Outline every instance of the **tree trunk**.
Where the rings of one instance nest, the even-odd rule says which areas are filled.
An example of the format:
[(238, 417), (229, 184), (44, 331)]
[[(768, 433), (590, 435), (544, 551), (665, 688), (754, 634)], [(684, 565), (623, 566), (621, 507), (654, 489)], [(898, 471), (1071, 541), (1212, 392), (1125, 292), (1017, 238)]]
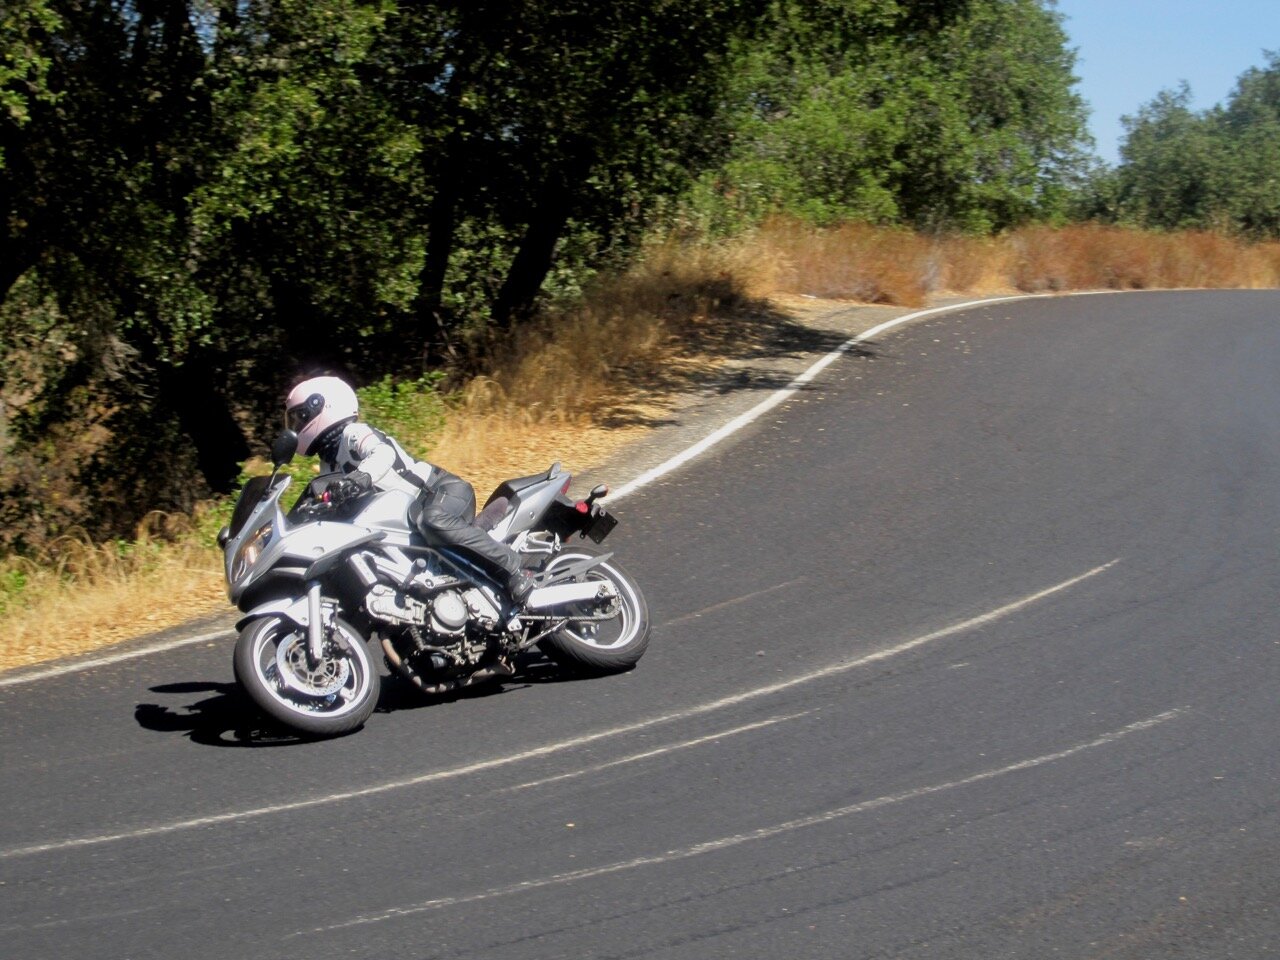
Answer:
[(583, 146), (571, 152), (563, 164), (550, 170), (539, 191), (524, 235), (491, 312), (492, 321), (499, 329), (508, 330), (516, 322), (530, 316), (535, 308), (538, 295), (554, 261), (555, 248), (574, 210), (579, 186), (590, 172), (591, 162), (589, 153)]
[(446, 161), (446, 170), (438, 181), (437, 193), (431, 205), (427, 221), (427, 247), (423, 267), (419, 276), (419, 286), (413, 307), (413, 314), (424, 343), (428, 361), (452, 353), (448, 338), (448, 325), (444, 317), (442, 304), (445, 278), (449, 261), (452, 256), (457, 226), (457, 184), (452, 172), (453, 164)]
[(159, 400), (175, 412), (184, 431), (190, 438), (195, 448), (199, 468), (211, 490), (217, 493), (227, 493), (234, 489), (240, 470), (240, 463), (249, 456), (250, 451), (225, 395), (217, 387), (218, 379), (208, 362), (196, 361), (177, 367), (167, 367), (158, 371)]
[(36, 261), (35, 242), (28, 239), (25, 244), (20, 240), (13, 243), (6, 242), (0, 246), (0, 305), (4, 304), (13, 286), (18, 280)]

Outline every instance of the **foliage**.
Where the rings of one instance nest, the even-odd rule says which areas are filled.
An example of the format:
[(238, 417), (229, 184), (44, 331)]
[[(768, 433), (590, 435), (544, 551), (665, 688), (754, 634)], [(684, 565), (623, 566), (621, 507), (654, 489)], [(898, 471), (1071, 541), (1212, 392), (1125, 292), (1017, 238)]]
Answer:
[(850, 220), (880, 223), (898, 222), (929, 230), (961, 229), (987, 231), (1060, 214), (1070, 181), (1078, 175), (1085, 141), (1083, 104), (1072, 90), (1074, 55), (1067, 49), (1059, 15), (1039, 0), (980, 0), (922, 5), (861, 2), (815, 4), (801, 0), (778, 0), (773, 30), (765, 42), (742, 45), (734, 94), (739, 116), (735, 146), (729, 161), (702, 180), (693, 205), (694, 215), (714, 227), (735, 229), (779, 210), (820, 224)]
[(1280, 51), (1266, 54), (1267, 65), (1244, 72), (1225, 104), (1200, 113), (1191, 109), (1191, 92), (1185, 83), (1176, 90), (1164, 90), (1131, 117), (1125, 117), (1126, 138), (1121, 148), (1122, 162), (1110, 178), (1095, 185), (1094, 211), (1126, 223), (1165, 229), (1193, 228), (1227, 230), (1258, 238), (1280, 237), (1280, 181), (1275, 172), (1280, 152)]
[(29, 581), (29, 572), (21, 566), (14, 565), (0, 570), (0, 616), (4, 615), (11, 607), (20, 601), (21, 596)]
[[(10, 0), (0, 14), (0, 520), (0, 549), (33, 550), (74, 525), (99, 538), (127, 533), (149, 509), (183, 512), (236, 486), (241, 464), (275, 432), (281, 395), (297, 377), (325, 371), (348, 377), (395, 432), (434, 420), (441, 405), (435, 371), (448, 368), (454, 383), (515, 341), (511, 328), (540, 311), (561, 318), (598, 273), (635, 260), (645, 239), (672, 227), (729, 234), (783, 211), (823, 225), (850, 220), (929, 230), (989, 232), (1062, 217), (1084, 168), (1083, 107), (1073, 89), (1073, 59), (1052, 0), (628, 0), (607, 4), (513, 0)], [(1266, 156), (1276, 155), (1275, 66), (1243, 77), (1237, 95), (1213, 122), (1243, 147), (1222, 152), (1206, 134), (1199, 201), (1177, 189), (1157, 146), (1205, 121), (1163, 101), (1134, 125), (1132, 171), (1089, 179), (1095, 205), (1131, 220), (1180, 223), (1216, 218), (1257, 234), (1273, 233), (1280, 209)]]
[(48, 86), (48, 74), (51, 58), (44, 48), (48, 37), (59, 29), (62, 21), (46, 0), (10, 0), (0, 12), (0, 171), (5, 167), (4, 142), (14, 129), (28, 122), (32, 103), (53, 101), (54, 97)]
[(444, 423), (446, 407), (438, 389), (444, 375), (438, 373), (430, 373), (413, 380), (397, 382), (388, 376), (367, 385), (358, 391), (362, 419), (394, 437), (411, 455), (421, 458), (426, 457), (430, 438), (437, 434)]

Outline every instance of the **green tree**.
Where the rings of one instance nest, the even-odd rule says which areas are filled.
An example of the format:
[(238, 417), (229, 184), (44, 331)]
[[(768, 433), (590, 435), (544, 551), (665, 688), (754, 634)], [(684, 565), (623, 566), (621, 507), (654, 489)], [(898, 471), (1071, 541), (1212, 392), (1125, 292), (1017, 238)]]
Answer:
[[(192, 376), (195, 392), (173, 395), (154, 374), (181, 350), (207, 320), (207, 306), (184, 255), (186, 233), (182, 203), (195, 175), (188, 142), (199, 126), (204, 100), (198, 87), (203, 61), (188, 5), (179, 2), (119, 3), (49, 0), (27, 34), (31, 62), (40, 62), (41, 90), (26, 100), (23, 120), (6, 131), (6, 162), (0, 173), (0, 286), (5, 324), (0, 391), (25, 399), (10, 425), (18, 459), (26, 465), (21, 481), (36, 492), (27, 500), (41, 510), (60, 500), (98, 530), (129, 522), (144, 504), (175, 505), (183, 501), (176, 478), (191, 471), (198, 452), (173, 448), (170, 424), (193, 422), (204, 436), (219, 431), (239, 435), (216, 389), (197, 402), (201, 383)], [(42, 487), (50, 473), (66, 472), (65, 461), (75, 461), (77, 473), (58, 497)], [(114, 453), (89, 440), (106, 432), (131, 437)], [(158, 458), (166, 468), (151, 469)]]
[(61, 20), (46, 0), (13, 0), (0, 11), (0, 171), (5, 167), (4, 141), (13, 135), (16, 128), (28, 122), (33, 103), (49, 100), (53, 97), (46, 84), (51, 60), (44, 48), (44, 40), (59, 28)]
[(458, 307), (477, 306), (499, 329), (530, 313), (556, 261), (571, 247), (585, 252), (583, 267), (634, 239), (657, 200), (687, 184), (690, 174), (718, 158), (725, 139), (721, 110), (731, 41), (756, 29), (764, 0), (696, 0), (680, 4), (639, 0), (602, 4), (470, 1), (407, 6), (390, 26), (380, 55), (382, 81), (398, 94), (391, 98), (430, 145), (422, 155), (427, 245), (415, 308), (421, 329), (439, 330), (459, 323)]
[[(23, 0), (16, 19), (2, 20), (6, 162), (0, 173), (0, 322), (7, 332), (1, 347), (12, 456), (8, 478), (28, 493), (7, 499), (40, 510), (56, 457), (68, 463), (65, 519), (85, 518), (99, 531), (119, 531), (146, 508), (181, 508), (201, 493), (233, 484), (251, 437), (275, 421), (283, 382), (306, 368), (343, 369), (358, 382), (377, 381), (389, 369), (416, 377), (426, 348), (466, 324), (508, 325), (532, 309), (550, 277), (588, 270), (635, 239), (654, 205), (720, 152), (721, 99), (729, 41), (754, 29), (761, 6), (748, 0), (706, 0), (685, 4), (635, 0), (608, 6), (540, 2), (395, 4), (387, 0)], [(78, 429), (96, 443), (58, 449), (48, 442)]]
[(1280, 177), (1276, 174), (1280, 153), (1280, 53), (1266, 53), (1266, 66), (1244, 72), (1226, 103), (1198, 113), (1191, 108), (1191, 91), (1185, 83), (1173, 91), (1164, 90), (1132, 116), (1124, 118), (1126, 133), (1115, 178), (1117, 186), (1116, 217), (1145, 227), (1221, 229), (1256, 237), (1280, 237)]
[(1224, 200), (1229, 191), (1224, 149), (1213, 118), (1191, 110), (1191, 90), (1185, 82), (1175, 91), (1163, 91), (1131, 117), (1122, 118), (1127, 135), (1121, 147), (1119, 206), (1122, 218), (1144, 226), (1168, 229), (1227, 225), (1219, 219), (1226, 216)]
[(1083, 162), (1084, 107), (1073, 89), (1074, 54), (1068, 49), (1058, 13), (1039, 0), (975, 0), (917, 5), (886, 2), (778, 2), (767, 41), (742, 47), (735, 94), (740, 117), (733, 157), (702, 189), (713, 183), (724, 200), (749, 218), (779, 208), (820, 221), (855, 219), (904, 222), (922, 228), (990, 229), (1061, 211), (1068, 185)]
[(1235, 227), (1250, 236), (1280, 238), (1280, 51), (1270, 51), (1265, 54), (1267, 62), (1263, 68), (1252, 68), (1241, 75), (1224, 109), (1213, 116), (1230, 158), (1231, 207)]
[(917, 91), (908, 135), (899, 149), (900, 172), (896, 185), (906, 220), (920, 228), (997, 229), (1062, 213), (1068, 187), (1080, 173), (1089, 141), (1085, 128), (1085, 108), (1075, 89), (1075, 53), (1069, 48), (1059, 13), (1043, 0), (988, 0), (973, 3), (963, 15), (922, 41), (919, 68), (909, 71)]

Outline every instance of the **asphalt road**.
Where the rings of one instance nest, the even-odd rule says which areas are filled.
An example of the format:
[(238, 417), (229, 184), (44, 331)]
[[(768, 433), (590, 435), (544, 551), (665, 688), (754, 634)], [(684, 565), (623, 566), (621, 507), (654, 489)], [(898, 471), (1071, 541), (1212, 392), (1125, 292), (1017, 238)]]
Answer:
[(261, 729), (232, 685), (229, 639), (0, 690), (0, 957), (25, 957), (716, 958), (1264, 957), (1280, 952), (1279, 722), (1280, 584), (1280, 292), (1128, 294), (1001, 303), (922, 321), (838, 362), (804, 392), (705, 457), (624, 501), (612, 546), (646, 589), (656, 622), (652, 646), (637, 670), (625, 676), (578, 682), (533, 659), (513, 682), (463, 699), (428, 703), (389, 680), (378, 712), (356, 736), (303, 745)]

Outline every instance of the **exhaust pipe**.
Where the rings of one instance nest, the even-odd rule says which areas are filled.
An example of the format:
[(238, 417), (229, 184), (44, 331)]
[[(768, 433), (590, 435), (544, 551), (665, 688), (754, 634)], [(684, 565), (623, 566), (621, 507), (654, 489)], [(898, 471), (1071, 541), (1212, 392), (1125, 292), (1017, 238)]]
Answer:
[(484, 667), (469, 675), (433, 684), (429, 684), (399, 656), (388, 638), (381, 638), (381, 645), (386, 659), (397, 672), (410, 681), (423, 693), (431, 695), (441, 694), (468, 687), (477, 683), (509, 674), (491, 667)]

